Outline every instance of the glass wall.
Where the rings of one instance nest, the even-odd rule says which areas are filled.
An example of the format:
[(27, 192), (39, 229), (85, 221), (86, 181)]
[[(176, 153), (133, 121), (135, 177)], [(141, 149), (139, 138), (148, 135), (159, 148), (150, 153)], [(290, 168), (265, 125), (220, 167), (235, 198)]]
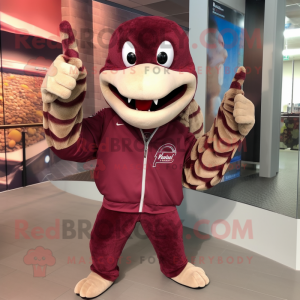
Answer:
[[(1, 66), (0, 75), (0, 191), (37, 183), (52, 179), (58, 179), (82, 170), (78, 164), (70, 162), (63, 162), (59, 159), (49, 150), (42, 125), (43, 117), (43, 106), (40, 88), (45, 75), (52, 62), (62, 51), (61, 42), (56, 42), (53, 36), (41, 38), (45, 31), (41, 31), (37, 26), (29, 26), (32, 32), (20, 29), (13, 23), (9, 23), (0, 30), (0, 62)], [(11, 22), (18, 19), (7, 18), (0, 23)], [(58, 10), (59, 20), (61, 20), (59, 3)], [(56, 19), (55, 28), (60, 23)], [(1, 10), (1, 16), (7, 16)]]
[[(242, 161), (241, 168), (241, 177), (230, 181), (222, 183), (204, 193), (211, 194), (264, 209), (294, 218), (300, 218), (300, 213), (296, 213), (300, 209), (297, 203), (298, 196), (299, 164), (299, 125), (300, 103), (300, 57), (288, 57), (289, 60), (283, 62), (282, 93), (280, 128), (279, 155), (279, 172), (274, 178), (263, 178), (259, 176), (260, 164)], [(245, 96), (254, 101), (250, 91)], [(247, 77), (246, 81), (251, 76), (251, 72)], [(257, 105), (256, 110), (261, 109)], [(294, 47), (300, 48), (300, 43), (299, 45)], [(262, 102), (264, 95), (262, 92)], [(248, 151), (244, 147), (243, 151)], [(291, 45), (291, 40), (288, 44)]]
[[(282, 107), (280, 130), (280, 144), (277, 146), (280, 148), (279, 159), (279, 172), (274, 178), (261, 178), (259, 175), (259, 164), (250, 164), (246, 162), (242, 162), (241, 169), (241, 178), (220, 184), (205, 192), (208, 193), (268, 210), (294, 218), (300, 218), (300, 209), (297, 203), (298, 196), (299, 167), (299, 116), (298, 103), (300, 103), (300, 80), (300, 60), (295, 60), (294, 63), (291, 61), (284, 61), (283, 66), (282, 93)], [(294, 104), (292, 111), (292, 102)]]

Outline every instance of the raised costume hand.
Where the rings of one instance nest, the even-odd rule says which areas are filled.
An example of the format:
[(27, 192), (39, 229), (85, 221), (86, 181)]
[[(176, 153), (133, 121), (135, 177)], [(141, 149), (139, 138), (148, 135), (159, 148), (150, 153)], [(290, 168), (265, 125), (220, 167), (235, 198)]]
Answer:
[(229, 91), (225, 93), (224, 97), (219, 109), (218, 114), (210, 131), (198, 139), (191, 152), (190, 159), (184, 170), (184, 180), (183, 185), (190, 188), (200, 190), (206, 190), (219, 183), (226, 172), (231, 160), (234, 156), (236, 151), (246, 135), (247, 135), (254, 125), (255, 121), (254, 112), (254, 106), (252, 102), (245, 97), (241, 88), (245, 80), (246, 72), (245, 67), (240, 67), (237, 72), (233, 80)]
[(46, 137), (49, 147), (53, 146), (57, 149), (63, 149), (68, 147), (75, 143), (79, 137), (83, 115), (81, 106), (85, 96), (86, 90), (86, 79), (87, 73), (80, 59), (74, 35), (71, 26), (67, 21), (63, 21), (60, 25), (60, 29), (64, 54), (57, 57), (47, 73), (41, 88), (43, 104), (44, 122), (44, 126)]
[(246, 136), (253, 127), (255, 123), (255, 108), (252, 102), (244, 96), (244, 92), (241, 89), (245, 79), (246, 71), (244, 67), (240, 67), (233, 80), (231, 86), (230, 90), (225, 94), (223, 101), (229, 106), (229, 101), (233, 101), (231, 100), (234, 99), (234, 103), (233, 116), (238, 126), (238, 130), (242, 136)]

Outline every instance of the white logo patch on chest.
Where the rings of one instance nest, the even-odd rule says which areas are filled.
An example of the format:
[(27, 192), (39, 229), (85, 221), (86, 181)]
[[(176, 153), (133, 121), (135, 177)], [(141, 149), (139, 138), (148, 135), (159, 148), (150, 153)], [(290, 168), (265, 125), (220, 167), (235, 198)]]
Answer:
[(177, 152), (176, 149), (176, 147), (172, 144), (169, 143), (162, 145), (157, 151), (154, 158), (153, 167), (156, 167), (156, 164), (159, 163), (171, 163), (173, 162)]

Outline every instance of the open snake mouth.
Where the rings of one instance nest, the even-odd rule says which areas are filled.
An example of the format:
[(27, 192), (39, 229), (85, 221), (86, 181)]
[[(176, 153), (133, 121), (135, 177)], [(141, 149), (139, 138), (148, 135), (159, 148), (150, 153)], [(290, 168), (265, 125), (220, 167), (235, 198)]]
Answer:
[(119, 99), (128, 107), (135, 110), (146, 111), (157, 111), (164, 108), (169, 105), (173, 103), (182, 97), (185, 93), (187, 89), (187, 84), (182, 85), (174, 90), (164, 97), (160, 99), (147, 100), (129, 99), (120, 94), (118, 90), (114, 85), (110, 84), (109, 83), (109, 88), (114, 95)]

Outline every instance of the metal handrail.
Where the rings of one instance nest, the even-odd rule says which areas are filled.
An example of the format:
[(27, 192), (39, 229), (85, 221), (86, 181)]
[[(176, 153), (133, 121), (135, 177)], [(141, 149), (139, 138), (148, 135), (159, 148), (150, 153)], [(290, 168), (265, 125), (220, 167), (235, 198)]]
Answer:
[(5, 125), (0, 125), (0, 130), (3, 129), (19, 128), (22, 127), (36, 127), (43, 126), (43, 123), (33, 123), (31, 124), (21, 124)]

